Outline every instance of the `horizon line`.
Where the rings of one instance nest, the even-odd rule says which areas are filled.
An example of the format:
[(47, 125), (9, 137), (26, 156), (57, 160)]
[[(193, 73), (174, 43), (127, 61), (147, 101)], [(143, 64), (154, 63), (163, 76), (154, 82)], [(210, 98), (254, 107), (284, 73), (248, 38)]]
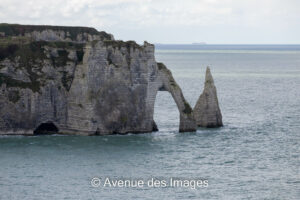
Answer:
[(295, 43), (206, 43), (202, 44), (200, 43), (152, 43), (155, 45), (193, 45), (197, 46), (214, 45), (300, 45), (300, 42), (299, 44)]

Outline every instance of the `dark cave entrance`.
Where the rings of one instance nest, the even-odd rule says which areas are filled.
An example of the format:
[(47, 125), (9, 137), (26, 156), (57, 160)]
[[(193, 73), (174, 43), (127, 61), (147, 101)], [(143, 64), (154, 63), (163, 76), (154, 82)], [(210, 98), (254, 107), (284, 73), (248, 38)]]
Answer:
[(45, 123), (43, 123), (38, 126), (34, 131), (34, 135), (42, 135), (57, 134), (58, 132), (58, 128), (53, 124), (55, 123), (49, 122)]

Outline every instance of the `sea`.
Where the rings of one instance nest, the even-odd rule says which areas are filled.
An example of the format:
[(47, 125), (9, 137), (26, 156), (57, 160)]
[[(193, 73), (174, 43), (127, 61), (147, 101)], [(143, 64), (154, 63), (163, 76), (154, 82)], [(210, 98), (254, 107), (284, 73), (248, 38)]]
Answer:
[(157, 44), (155, 52), (156, 61), (165, 63), (180, 86), (186, 99), (193, 108), (203, 89), (206, 66), (210, 67), (217, 90), (224, 126), (220, 128), (200, 128), (195, 132), (179, 133), (179, 113), (171, 94), (159, 91), (155, 105), (154, 115), (159, 131), (152, 133), (104, 136), (67, 136), (57, 135), (35, 136), (0, 136), (0, 200), (55, 199), (106, 199), (110, 200), (151, 199), (224, 199), (228, 200), (243, 199), (296, 200), (300, 199), (300, 45), (167, 45)]

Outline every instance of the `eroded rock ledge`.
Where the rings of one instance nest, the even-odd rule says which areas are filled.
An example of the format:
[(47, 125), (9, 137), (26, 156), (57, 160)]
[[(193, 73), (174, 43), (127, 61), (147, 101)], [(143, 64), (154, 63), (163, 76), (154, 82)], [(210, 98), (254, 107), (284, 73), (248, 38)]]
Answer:
[(180, 88), (172, 76), (171, 72), (161, 63), (156, 62), (154, 56), (154, 45), (145, 42), (142, 46), (132, 41), (127, 42), (114, 40), (113, 36), (104, 32), (99, 32), (95, 29), (82, 27), (34, 26), (0, 24), (0, 134), (29, 134), (49, 132), (50, 133), (93, 135), (150, 132), (157, 128), (153, 119), (154, 105), (157, 92), (161, 90), (170, 92), (178, 107), (180, 114), (180, 132), (195, 131), (196, 127), (193, 111), (183, 96)]

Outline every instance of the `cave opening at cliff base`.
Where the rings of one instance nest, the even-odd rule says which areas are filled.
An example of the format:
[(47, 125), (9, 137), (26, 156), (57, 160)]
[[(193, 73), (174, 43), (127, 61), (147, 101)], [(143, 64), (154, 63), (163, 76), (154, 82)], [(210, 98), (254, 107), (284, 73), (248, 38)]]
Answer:
[(51, 122), (47, 122), (45, 123), (41, 123), (34, 131), (34, 135), (42, 135), (57, 134), (59, 130), (55, 124)]

